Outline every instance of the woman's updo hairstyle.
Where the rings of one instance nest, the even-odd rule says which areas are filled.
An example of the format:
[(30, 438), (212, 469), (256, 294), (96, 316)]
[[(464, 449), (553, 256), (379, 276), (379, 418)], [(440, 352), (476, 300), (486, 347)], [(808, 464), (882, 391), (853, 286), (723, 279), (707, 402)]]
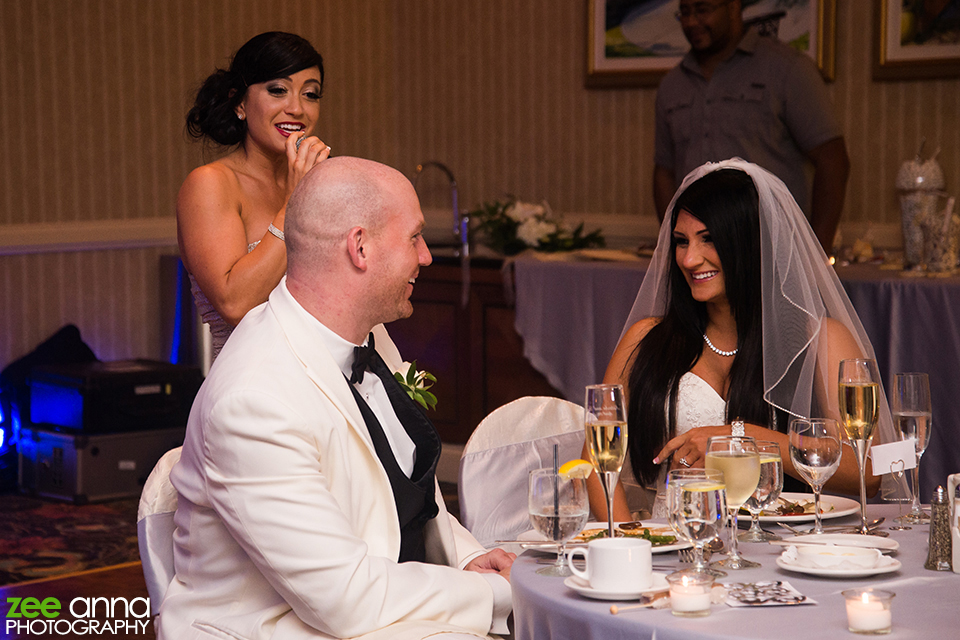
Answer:
[(193, 106), (187, 114), (187, 131), (194, 138), (208, 138), (221, 145), (227, 146), (237, 144), (244, 140), (247, 129), (246, 121), (238, 119), (235, 110), (243, 99), (249, 86), (287, 76), (312, 67), (317, 67), (320, 73), (321, 91), (324, 77), (322, 57), (307, 40), (295, 34), (274, 31), (257, 35), (244, 44), (235, 54), (228, 70), (218, 69), (204, 81), (198, 92)]

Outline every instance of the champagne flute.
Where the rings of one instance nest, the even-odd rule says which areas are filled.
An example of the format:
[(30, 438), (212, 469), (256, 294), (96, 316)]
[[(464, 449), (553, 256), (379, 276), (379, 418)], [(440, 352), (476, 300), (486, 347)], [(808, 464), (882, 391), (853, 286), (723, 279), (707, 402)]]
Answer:
[(563, 577), (573, 575), (566, 563), (565, 544), (582, 530), (587, 521), (589, 513), (589, 500), (585, 478), (565, 477), (552, 469), (539, 469), (530, 471), (528, 487), (528, 510), (533, 527), (545, 538), (559, 544), (557, 562), (536, 572), (542, 575)]
[(757, 441), (757, 446), (760, 457), (760, 478), (757, 488), (743, 505), (751, 514), (751, 528), (739, 536), (739, 542), (766, 542), (780, 540), (780, 536), (762, 529), (760, 525), (759, 517), (762, 511), (775, 505), (783, 488), (783, 472), (781, 452), (778, 443), (770, 441)]
[(716, 469), (723, 472), (726, 491), (727, 505), (730, 515), (730, 551), (726, 559), (712, 563), (711, 567), (736, 570), (759, 567), (760, 563), (747, 560), (740, 555), (737, 543), (737, 513), (740, 508), (756, 489), (760, 478), (760, 457), (754, 438), (735, 436), (710, 437), (707, 443), (705, 465), (706, 469)]
[(919, 467), (921, 458), (929, 442), (932, 419), (932, 411), (928, 375), (924, 373), (900, 373), (895, 375), (895, 385), (892, 406), (895, 427), (902, 440), (914, 439), (916, 454), (916, 464), (911, 473), (911, 510), (908, 515), (897, 518), (897, 522), (906, 522), (916, 524), (928, 524), (931, 518), (922, 510), (919, 498)]
[(703, 557), (703, 548), (709, 541), (718, 538), (727, 521), (726, 493), (724, 483), (723, 473), (713, 469), (678, 469), (669, 471), (665, 489), (669, 523), (680, 537), (691, 542), (695, 548), (693, 568), (682, 572), (703, 575), (708, 574), (717, 577), (725, 577), (727, 573), (707, 567)]
[[(866, 511), (865, 468), (866, 460), (874, 431), (878, 422), (879, 413), (880, 377), (876, 361), (871, 359), (848, 359), (840, 361), (839, 376), (839, 399), (841, 423), (851, 445), (856, 452), (860, 482), (861, 522), (857, 532), (866, 535), (872, 534), (867, 528)], [(873, 535), (885, 535), (884, 532), (874, 531)]]
[(627, 451), (627, 431), (626, 412), (622, 385), (618, 384), (587, 385), (585, 397), (585, 435), (590, 460), (604, 489), (607, 505), (608, 527), (609, 537), (614, 538), (613, 507), (614, 491)]
[(815, 524), (811, 534), (823, 534), (820, 499), (822, 486), (837, 471), (842, 454), (841, 435), (837, 422), (832, 419), (813, 419), (795, 418), (790, 421), (788, 432), (790, 455), (795, 469), (813, 489), (815, 500)]

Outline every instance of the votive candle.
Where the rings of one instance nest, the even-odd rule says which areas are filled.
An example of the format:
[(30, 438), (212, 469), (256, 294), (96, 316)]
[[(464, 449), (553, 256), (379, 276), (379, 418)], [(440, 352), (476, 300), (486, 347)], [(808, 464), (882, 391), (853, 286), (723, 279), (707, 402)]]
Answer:
[(714, 579), (711, 575), (688, 574), (674, 575), (666, 576), (670, 586), (670, 601), (673, 615), (684, 617), (697, 617), (709, 615), (711, 604), (711, 592)]
[(872, 589), (854, 589), (841, 592), (846, 599), (846, 611), (849, 631), (860, 634), (890, 634), (892, 624), (891, 599), (896, 595), (892, 592)]

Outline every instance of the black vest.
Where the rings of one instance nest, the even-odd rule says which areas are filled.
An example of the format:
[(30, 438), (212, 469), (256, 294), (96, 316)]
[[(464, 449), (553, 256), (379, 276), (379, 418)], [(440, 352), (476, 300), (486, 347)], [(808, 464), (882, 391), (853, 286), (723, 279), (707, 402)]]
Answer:
[(407, 478), (399, 466), (379, 421), (354, 386), (350, 386), (373, 442), (375, 450), (389, 478), (395, 499), (400, 524), (401, 542), (398, 562), (425, 561), (424, 525), (439, 513), (435, 498), (435, 472), (441, 449), (440, 439), (435, 427), (395, 379), (377, 353), (370, 363), (371, 372), (376, 373), (384, 385), (393, 408), (402, 425), (416, 447), (416, 459), (411, 479)]

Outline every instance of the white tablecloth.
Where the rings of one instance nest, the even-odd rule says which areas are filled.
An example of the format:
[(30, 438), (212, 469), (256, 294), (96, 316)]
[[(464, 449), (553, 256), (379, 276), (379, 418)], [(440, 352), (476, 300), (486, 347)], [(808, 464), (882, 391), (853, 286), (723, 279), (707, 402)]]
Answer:
[[(921, 465), (921, 498), (928, 502), (935, 486), (945, 483), (948, 473), (960, 472), (960, 402), (956, 401), (960, 370), (960, 277), (942, 279), (906, 277), (895, 271), (884, 271), (873, 265), (857, 265), (838, 269), (838, 273), (874, 345), (880, 369), (888, 391), (897, 372), (917, 371), (930, 373), (934, 417), (930, 443)], [(569, 400), (583, 404), (585, 385), (601, 382), (649, 262), (542, 261), (524, 254), (513, 263), (516, 298), (516, 330), (524, 341), (524, 356)]]
[[(742, 638), (789, 640), (829, 639), (846, 640), (855, 637), (847, 631), (844, 597), (839, 593), (847, 588), (871, 586), (896, 592), (892, 607), (893, 629), (889, 639), (959, 638), (960, 574), (930, 571), (923, 568), (927, 553), (928, 526), (915, 526), (912, 530), (889, 532), (902, 546), (895, 556), (903, 565), (898, 572), (857, 579), (823, 578), (785, 571), (774, 563), (782, 547), (765, 544), (741, 544), (742, 554), (763, 564), (761, 568), (728, 573), (719, 583), (776, 580), (786, 581), (818, 604), (759, 608), (733, 608), (723, 604), (712, 605), (710, 616), (699, 618), (677, 618), (668, 610), (643, 609), (612, 615), (608, 612), (612, 603), (583, 598), (563, 585), (563, 579), (536, 575), (536, 558), (544, 555), (528, 551), (518, 558), (511, 572), (514, 602), (515, 636), (517, 640), (707, 640)], [(679, 563), (675, 553), (654, 556), (655, 570), (668, 573), (674, 569), (689, 567)], [(869, 516), (885, 515), (889, 519), (897, 515), (897, 506), (872, 504), (868, 509)], [(850, 516), (833, 522), (854, 522), (857, 518)]]

